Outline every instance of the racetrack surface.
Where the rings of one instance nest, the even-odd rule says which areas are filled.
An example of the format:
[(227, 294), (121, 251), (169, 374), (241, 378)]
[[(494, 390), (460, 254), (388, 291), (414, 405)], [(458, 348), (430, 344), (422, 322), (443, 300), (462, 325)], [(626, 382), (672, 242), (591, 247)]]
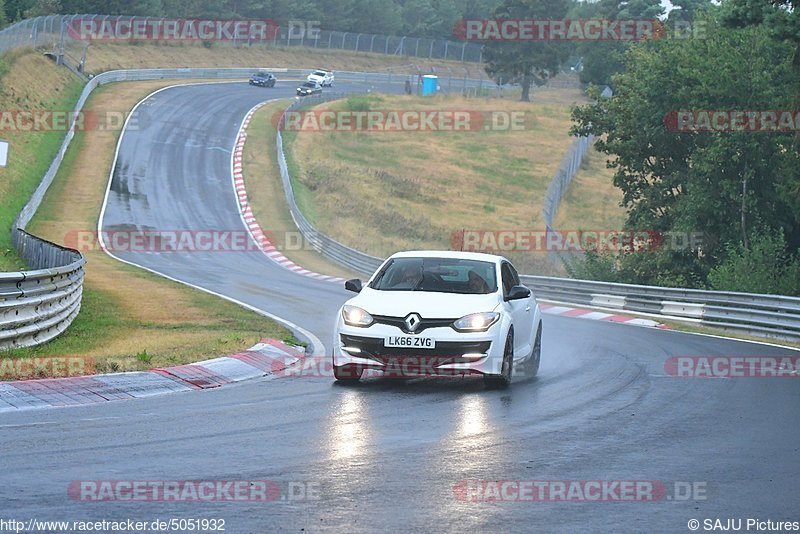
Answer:
[[(331, 529), (357, 531), (608, 531), (685, 532), (688, 519), (723, 518), (797, 520), (796, 497), (800, 435), (800, 382), (795, 378), (690, 379), (667, 376), (663, 365), (670, 356), (765, 356), (797, 353), (787, 349), (655, 329), (545, 315), (542, 365), (538, 379), (516, 381), (508, 391), (485, 391), (480, 379), (427, 378), (409, 381), (370, 379), (355, 387), (336, 386), (330, 377), (261, 379), (217, 389), (90, 406), (0, 414), (4, 466), (0, 478), (0, 518), (72, 520), (225, 518), (227, 532), (314, 531)], [(289, 82), (273, 91), (236, 84), (183, 86), (159, 92), (141, 106), (153, 118), (145, 130), (125, 132), (103, 222), (103, 229), (243, 229), (231, 183), (230, 151), (244, 114), (261, 100), (290, 95)], [(121, 258), (226, 295), (296, 323), (328, 343), (336, 310), (349, 294), (337, 285), (288, 272), (259, 252), (117, 254)], [(319, 484), (319, 500), (263, 502), (79, 502), (68, 497), (68, 484), (82, 480), (273, 480), (283, 486), (292, 481)], [(708, 487), (705, 500), (645, 502), (463, 502), (453, 487), (463, 480), (558, 480), (701, 482)]]

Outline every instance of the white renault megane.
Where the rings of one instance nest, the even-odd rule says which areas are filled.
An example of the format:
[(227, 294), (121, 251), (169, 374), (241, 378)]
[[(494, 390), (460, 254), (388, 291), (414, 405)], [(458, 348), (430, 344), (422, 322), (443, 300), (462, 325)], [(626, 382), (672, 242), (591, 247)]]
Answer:
[(359, 279), (348, 280), (344, 287), (359, 294), (347, 301), (339, 311), (333, 342), (333, 372), (338, 381), (358, 381), (365, 369), (378, 370), (388, 375), (397, 373), (401, 376), (482, 374), (487, 388), (503, 388), (509, 385), (514, 367), (522, 365), (524, 377), (533, 377), (538, 370), (541, 353), (542, 322), (538, 304), (528, 288), (521, 284), (516, 270), (506, 258), (487, 254), (445, 251), (409, 251), (395, 254), (385, 261), (364, 286)]

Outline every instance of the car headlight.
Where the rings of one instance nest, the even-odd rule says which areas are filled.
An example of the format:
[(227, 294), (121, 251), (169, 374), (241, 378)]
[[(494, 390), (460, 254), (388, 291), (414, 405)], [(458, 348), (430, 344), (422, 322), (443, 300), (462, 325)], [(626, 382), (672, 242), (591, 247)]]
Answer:
[(500, 314), (496, 312), (484, 312), (480, 313), (475, 313), (467, 315), (455, 321), (452, 325), (455, 330), (462, 332), (482, 332), (487, 330), (500, 319)]
[(365, 310), (355, 306), (345, 305), (342, 310), (342, 317), (346, 325), (358, 327), (369, 327), (373, 322), (373, 317)]

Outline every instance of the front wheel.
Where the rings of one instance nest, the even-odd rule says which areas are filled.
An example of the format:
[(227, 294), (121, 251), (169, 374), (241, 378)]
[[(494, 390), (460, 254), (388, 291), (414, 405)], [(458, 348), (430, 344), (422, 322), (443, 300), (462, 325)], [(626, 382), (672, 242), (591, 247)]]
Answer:
[(340, 366), (333, 365), (333, 373), (337, 382), (344, 384), (354, 384), (360, 381), (363, 372), (363, 368), (349, 363), (348, 365)]
[(487, 389), (505, 389), (510, 385), (513, 368), (513, 329), (507, 336), (504, 349), (503, 360), (501, 368), (501, 373), (498, 375), (492, 375), (488, 374), (484, 375), (484, 384)]

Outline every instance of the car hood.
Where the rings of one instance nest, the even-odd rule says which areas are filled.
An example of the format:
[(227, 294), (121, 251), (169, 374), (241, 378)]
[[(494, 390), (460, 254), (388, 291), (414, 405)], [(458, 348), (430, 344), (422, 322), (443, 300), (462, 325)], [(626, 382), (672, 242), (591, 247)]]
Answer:
[(457, 294), (416, 291), (379, 291), (366, 287), (359, 294), (347, 303), (367, 310), (370, 314), (399, 317), (404, 317), (408, 314), (414, 312), (419, 313), (423, 318), (438, 319), (455, 319), (471, 313), (493, 311), (499, 302), (499, 297), (496, 293), (480, 295), (470, 294)]

